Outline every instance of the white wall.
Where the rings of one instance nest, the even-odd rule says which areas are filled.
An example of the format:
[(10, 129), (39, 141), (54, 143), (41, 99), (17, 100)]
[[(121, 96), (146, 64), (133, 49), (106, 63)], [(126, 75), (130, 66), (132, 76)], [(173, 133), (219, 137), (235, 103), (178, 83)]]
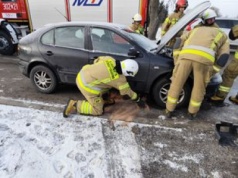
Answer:
[[(33, 24), (33, 28), (36, 29), (48, 23), (50, 23), (66, 21), (65, 16), (65, 0), (28, 0), (29, 2), (30, 10)], [(108, 12), (107, 7), (107, 0), (103, 0), (100, 6), (73, 6), (74, 0), (70, 0), (71, 17), (72, 21), (107, 21), (107, 16)], [(139, 11), (139, 0), (113, 0), (113, 22), (118, 23), (129, 25), (132, 21), (132, 17)]]

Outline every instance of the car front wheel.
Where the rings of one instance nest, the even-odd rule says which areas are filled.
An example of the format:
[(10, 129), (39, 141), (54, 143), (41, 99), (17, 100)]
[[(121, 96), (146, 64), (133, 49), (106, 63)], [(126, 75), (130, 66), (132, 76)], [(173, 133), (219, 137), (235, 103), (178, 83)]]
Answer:
[(56, 90), (57, 86), (57, 80), (53, 72), (47, 67), (40, 65), (39, 66), (35, 66), (31, 71), (30, 74), (30, 78), (33, 84), (36, 88), (39, 91), (47, 94), (52, 93)]
[[(152, 96), (156, 104), (161, 107), (164, 108), (166, 107), (166, 104), (168, 91), (170, 87), (171, 82), (170, 79), (166, 78), (164, 78), (162, 79), (157, 81), (153, 88), (153, 96)], [(189, 85), (186, 83), (183, 88), (180, 94), (177, 105), (177, 108), (185, 106), (189, 101), (191, 93), (191, 89)]]

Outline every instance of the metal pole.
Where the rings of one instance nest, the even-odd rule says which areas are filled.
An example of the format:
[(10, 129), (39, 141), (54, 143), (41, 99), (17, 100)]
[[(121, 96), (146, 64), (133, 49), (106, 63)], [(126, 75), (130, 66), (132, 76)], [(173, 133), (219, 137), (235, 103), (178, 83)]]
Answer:
[(107, 10), (108, 12), (107, 21), (109, 22), (113, 22), (113, 0), (108, 0), (108, 6)]
[(70, 4), (70, 0), (65, 0), (65, 4), (66, 16), (67, 21), (71, 21), (71, 17)]

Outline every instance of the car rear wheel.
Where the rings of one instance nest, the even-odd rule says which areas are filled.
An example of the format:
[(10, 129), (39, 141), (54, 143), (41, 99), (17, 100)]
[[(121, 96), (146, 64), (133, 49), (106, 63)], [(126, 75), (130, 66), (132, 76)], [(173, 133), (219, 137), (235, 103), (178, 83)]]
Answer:
[(52, 93), (56, 90), (57, 86), (57, 80), (55, 74), (47, 67), (40, 65), (39, 66), (35, 66), (31, 71), (30, 74), (30, 78), (33, 84), (36, 88), (39, 91), (47, 94)]
[[(152, 96), (156, 104), (161, 107), (165, 108), (166, 106), (167, 96), (169, 88), (171, 83), (170, 79), (164, 78), (163, 79), (156, 81), (158, 82), (154, 85), (153, 92), (153, 96)], [(184, 106), (187, 104), (188, 104), (190, 97), (191, 93), (191, 89), (189, 85), (186, 83), (183, 88), (180, 94), (177, 106), (177, 108)]]

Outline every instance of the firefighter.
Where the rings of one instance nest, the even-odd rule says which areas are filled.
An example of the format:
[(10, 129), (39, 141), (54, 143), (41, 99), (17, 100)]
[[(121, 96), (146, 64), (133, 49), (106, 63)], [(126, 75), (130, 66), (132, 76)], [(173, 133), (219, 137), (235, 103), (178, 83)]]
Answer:
[[(224, 100), (230, 91), (235, 79), (238, 75), (238, 48), (235, 53), (234, 57), (232, 60), (225, 69), (222, 75), (223, 82), (221, 83), (217, 92), (210, 100), (218, 106), (225, 106)], [(236, 25), (232, 27), (229, 33), (229, 37), (231, 40), (235, 40), (238, 39), (238, 25)], [(229, 100), (234, 103), (237, 104), (238, 104), (238, 93), (237, 95), (233, 97), (234, 96), (229, 97)]]
[[(174, 12), (167, 17), (163, 23), (161, 29), (161, 37), (165, 35), (168, 30), (184, 16), (184, 10), (187, 8), (188, 4), (187, 0), (179, 0), (176, 2), (176, 6)], [(173, 46), (175, 42), (175, 38), (174, 38), (172, 39), (171, 39), (169, 43), (168, 42), (167, 46), (173, 47)], [(181, 32), (180, 32), (177, 34), (178, 38), (181, 34)]]
[[(97, 116), (103, 114), (104, 104), (108, 104), (108, 101), (104, 101), (102, 95), (112, 88), (119, 90), (120, 94), (124, 96), (124, 98), (131, 99), (137, 103), (139, 107), (143, 108), (146, 106), (144, 101), (131, 89), (126, 79), (127, 75), (133, 77), (137, 74), (139, 68), (138, 64), (135, 60), (129, 59), (124, 60), (120, 62), (109, 56), (102, 56), (95, 59), (93, 64), (86, 65), (81, 69), (76, 78), (76, 82), (77, 86), (86, 99), (87, 100), (69, 100), (63, 112), (63, 116), (67, 117), (71, 114), (77, 112), (80, 114)], [(113, 102), (109, 101), (109, 105), (111, 102), (113, 105)]]
[(131, 24), (130, 29), (137, 33), (144, 35), (144, 29), (142, 25), (141, 26), (142, 16), (138, 13), (136, 14), (135, 14), (133, 18), (131, 19), (133, 19), (133, 23)]
[(207, 9), (202, 15), (202, 25), (196, 27), (188, 33), (184, 33), (180, 38), (180, 44), (176, 40), (175, 48), (180, 50), (176, 64), (173, 73), (172, 78), (172, 82), (168, 93), (166, 107), (166, 113), (167, 117), (171, 117), (178, 101), (180, 93), (183, 87), (183, 86), (191, 72), (193, 73), (194, 83), (192, 91), (188, 109), (189, 119), (194, 119), (198, 112), (202, 103), (204, 97), (205, 91), (208, 81), (210, 78), (210, 72), (214, 65), (216, 70), (224, 66), (229, 58), (229, 44), (227, 35), (214, 25), (216, 16), (216, 13), (211, 9)]

